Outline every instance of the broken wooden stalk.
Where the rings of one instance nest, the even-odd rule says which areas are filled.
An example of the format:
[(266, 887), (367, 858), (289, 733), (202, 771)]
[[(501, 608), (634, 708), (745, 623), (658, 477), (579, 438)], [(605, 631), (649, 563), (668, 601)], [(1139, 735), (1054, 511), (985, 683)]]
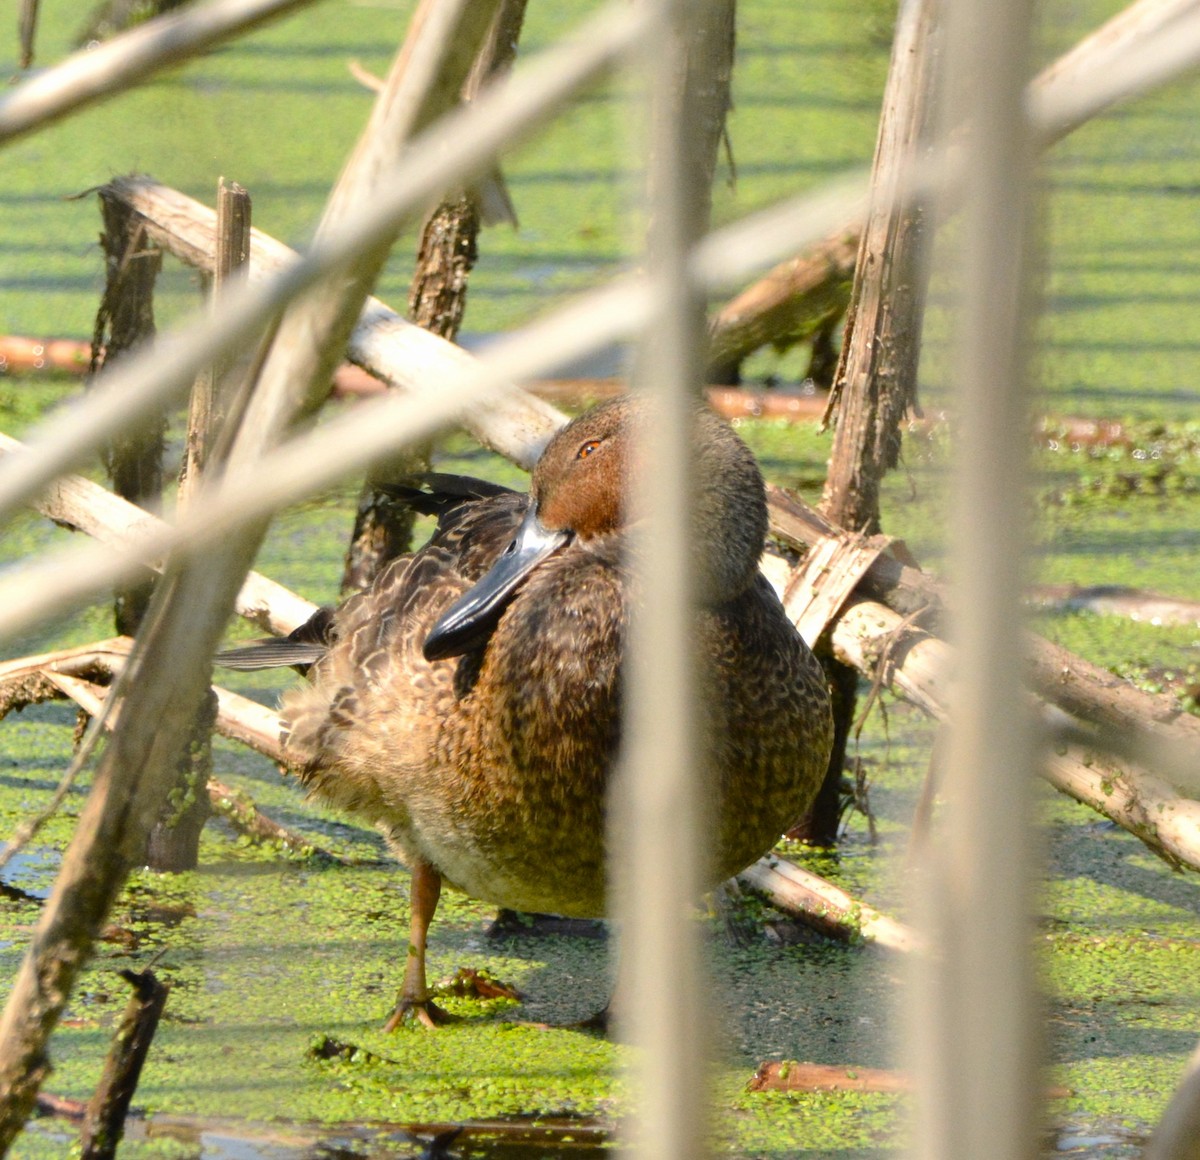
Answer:
[(99, 1085), (87, 1107), (81, 1131), (81, 1160), (112, 1160), (123, 1135), (126, 1115), (136, 1090), (141, 1071), (169, 993), (169, 985), (162, 983), (148, 970), (138, 973), (125, 969), (119, 973), (135, 990), (116, 1030)]
[[(465, 310), (469, 275), (477, 259), (477, 238), (483, 212), (477, 186), (453, 191), (433, 209), (423, 225), (409, 295), (409, 318), (415, 325), (452, 343), (456, 340)], [(414, 476), (429, 470), (428, 447), (410, 449), (370, 471), (360, 492), (354, 525), (344, 563), (341, 590), (345, 594), (367, 588), (389, 560), (411, 549), (415, 514), (410, 506), (397, 503), (388, 485), (415, 483)], [(464, 103), (476, 98), (483, 85), (502, 77), (514, 61), (527, 0), (501, 0), (486, 38), (463, 85), (461, 98)], [(487, 179), (499, 190), (505, 189), (498, 168)], [(509, 205), (509, 219), (516, 225)]]

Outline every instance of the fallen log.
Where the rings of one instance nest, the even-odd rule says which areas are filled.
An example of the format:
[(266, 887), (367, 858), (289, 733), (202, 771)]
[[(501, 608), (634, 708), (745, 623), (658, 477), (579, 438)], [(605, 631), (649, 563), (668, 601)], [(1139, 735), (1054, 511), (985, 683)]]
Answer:
[(1198, 869), (1197, 854), (1200, 849), (1200, 802), (1179, 797), (1171, 786), (1148, 771), (1128, 763), (1118, 764), (1109, 755), (1071, 746), (1063, 752), (1051, 751), (1044, 757), (1043, 776), (1061, 792), (1105, 815), (1134, 835), (1177, 870), (1186, 865)]
[(721, 308), (710, 321), (707, 375), (712, 383), (736, 383), (740, 363), (755, 350), (768, 344), (787, 345), (807, 339), (842, 316), (850, 299), (861, 228), (855, 221), (799, 256), (780, 264)]
[(1175, 626), (1200, 625), (1200, 601), (1184, 599), (1129, 586), (1113, 585), (1072, 586), (1037, 586), (1027, 594), (1027, 602), (1040, 610), (1058, 613), (1083, 612), (1124, 617), (1131, 620), (1157, 626)]
[(759, 1065), (754, 1076), (747, 1085), (747, 1092), (775, 1091), (798, 1092), (845, 1092), (905, 1093), (911, 1090), (912, 1083), (906, 1074), (892, 1070), (848, 1065), (830, 1065), (792, 1061), (768, 1061)]
[(0, 374), (13, 372), (50, 370), (63, 371), (82, 376), (88, 374), (91, 358), (91, 343), (68, 339), (46, 339), (14, 335), (1, 335), (0, 340)]
[[(904, 1093), (912, 1090), (912, 1081), (906, 1073), (892, 1070), (846, 1065), (830, 1065), (792, 1061), (766, 1061), (760, 1065), (746, 1087), (748, 1091), (786, 1091), (790, 1092), (847, 1091), (889, 1093)], [(1043, 1092), (1046, 1099), (1067, 1099), (1073, 1094), (1072, 1090), (1061, 1085), (1048, 1085)]]

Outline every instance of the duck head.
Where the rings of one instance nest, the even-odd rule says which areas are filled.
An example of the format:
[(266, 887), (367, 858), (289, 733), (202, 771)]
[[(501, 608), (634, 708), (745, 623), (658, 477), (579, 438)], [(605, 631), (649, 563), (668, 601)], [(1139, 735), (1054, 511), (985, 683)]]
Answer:
[[(585, 542), (620, 533), (628, 522), (630, 478), (636, 480), (637, 428), (646, 404), (634, 398), (624, 397), (596, 406), (567, 425), (548, 444), (531, 475), (531, 504), (513, 539), (490, 570), (439, 619), (425, 640), (424, 653), (429, 661), (456, 656), (483, 642), (526, 577), (542, 562), (576, 540)], [(735, 597), (753, 583), (767, 530), (767, 510), (763, 480), (752, 454), (728, 424), (706, 408), (697, 407), (693, 447), (692, 477), (695, 489), (693, 564), (698, 570), (701, 601), (714, 604)]]

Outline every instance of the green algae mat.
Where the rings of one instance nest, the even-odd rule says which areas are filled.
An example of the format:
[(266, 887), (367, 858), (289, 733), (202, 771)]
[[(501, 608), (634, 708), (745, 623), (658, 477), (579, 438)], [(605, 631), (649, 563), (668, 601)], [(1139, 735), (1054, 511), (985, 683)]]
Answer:
[[(475, 1125), (451, 1145), (459, 1156), (584, 1156), (604, 1152), (629, 1096), (620, 1077), (625, 1048), (578, 1032), (526, 1026), (581, 1018), (604, 1002), (612, 981), (610, 941), (564, 935), (489, 935), (492, 912), (456, 895), (445, 897), (432, 935), (431, 977), (474, 966), (520, 989), (524, 1003), (446, 998), (463, 1021), (438, 1034), (380, 1032), (400, 980), (408, 921), (408, 881), (374, 834), (312, 806), (264, 760), (219, 741), (218, 774), (340, 859), (303, 858), (252, 845), (218, 822), (206, 828), (199, 871), (178, 876), (134, 875), (52, 1042), (54, 1094), (87, 1099), (127, 993), (120, 970), (152, 968), (172, 989), (134, 1104), (149, 1117), (133, 1125), (121, 1156), (280, 1160), (304, 1157), (417, 1156), (446, 1124)], [(1034, 450), (1035, 579), (1046, 585), (1133, 585), (1195, 600), (1200, 548), (1200, 310), (1194, 87), (1177, 86), (1089, 126), (1054, 149), (1045, 172), (1046, 283), (1036, 358), (1040, 412), (1122, 421), (1128, 437), (1112, 447), (1047, 436)], [(252, 190), (257, 225), (300, 245), (370, 106), (346, 62), (383, 72), (412, 5), (346, 0), (314, 8), (6, 150), (0, 178), (0, 330), (77, 338), (89, 336), (102, 276), (95, 202), (64, 200), (118, 172), (141, 170), (208, 202), (221, 174)], [(1134, 839), (1048, 790), (1040, 807), (1046, 865), (1036, 933), (1046, 996), (1047, 1082), (1068, 1093), (1050, 1103), (1047, 1153), (1101, 1158), (1135, 1156), (1200, 1036), (1200, 893), (1195, 875), (1172, 872)], [(714, 1151), (739, 1158), (894, 1157), (904, 1150), (906, 1102), (896, 1095), (751, 1093), (746, 1086), (759, 1062), (796, 1059), (855, 1067), (900, 1067), (897, 1026), (906, 964), (869, 948), (825, 943), (750, 901), (731, 916), (697, 910), (710, 946)], [(870, 159), (890, 34), (891, 6), (871, 0), (807, 3), (742, 0), (732, 135), (737, 177), (719, 184), (715, 214), (723, 222)], [(519, 325), (567, 293), (607, 279), (630, 255), (628, 136), (619, 91), (603, 87), (576, 102), (563, 121), (504, 162), (522, 225), (484, 233), (466, 321), (477, 336)], [(787, 851), (898, 917), (905, 917), (907, 831), (933, 737), (926, 721), (887, 698), (868, 720), (856, 751), (875, 824), (853, 813), (837, 854)], [(1200, 629), (1042, 611), (1037, 629), (1093, 660), (1195, 708)], [(71, 755), (74, 710), (48, 703), (0, 721), (0, 833), (7, 834), (48, 799)], [(259, 567), (315, 601), (333, 599), (356, 494), (351, 485), (280, 515)], [(946, 427), (909, 433), (903, 467), (888, 483), (884, 526), (935, 568), (943, 551)], [(0, 900), (0, 981), (15, 973), (87, 790), (85, 779), (33, 845), (6, 870)], [(740, 428), (773, 480), (817, 494), (830, 439), (807, 426), (745, 421)], [(0, 429), (18, 434), (80, 388), (73, 382), (0, 377)], [(96, 607), (41, 635), (5, 642), (6, 657), (109, 635), (109, 611)], [(1042, 53), (1047, 59), (1120, 6), (1089, 2), (1049, 10)], [(929, 416), (949, 401), (937, 282), (922, 383)], [(67, 534), (27, 515), (5, 528), (0, 554), (4, 566), (50, 547)], [(531, 4), (525, 48), (547, 45), (594, 4)], [(520, 474), (452, 437), (439, 449), (439, 466), (517, 484)], [(74, 1129), (50, 1118), (33, 1123), (11, 1154), (31, 1158), (69, 1155)], [(78, 6), (44, 0), (39, 55), (47, 63), (66, 50)], [(167, 264), (157, 304), (161, 322), (182, 318), (198, 301), (193, 275)], [(759, 355), (747, 369), (756, 377), (803, 375), (805, 351)], [(402, 241), (379, 289), (386, 301), (404, 303), (411, 245)], [(271, 705), (291, 677), (248, 675), (228, 684)], [(704, 1064), (679, 1060), (702, 1083)]]

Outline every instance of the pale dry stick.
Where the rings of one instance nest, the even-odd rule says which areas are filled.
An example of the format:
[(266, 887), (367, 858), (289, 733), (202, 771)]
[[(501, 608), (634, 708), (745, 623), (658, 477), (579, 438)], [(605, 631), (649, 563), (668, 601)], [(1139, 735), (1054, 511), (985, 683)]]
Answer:
[(1028, 276), (1034, 255), (1032, 194), (1034, 144), (1022, 105), (1030, 61), (1033, 0), (959, 0), (946, 9), (942, 125), (966, 122), (955, 318), (958, 421), (950, 550), (955, 581), (952, 629), (956, 656), (943, 790), (950, 802), (924, 857), (914, 892), (920, 929), (930, 948), (910, 970), (904, 1007), (916, 1088), (915, 1151), (926, 1160), (1021, 1160), (1035, 1153), (1038, 1137), (1040, 1048), (1031, 914), (1037, 873), (1032, 815), (1037, 742), (1033, 711), (1023, 687), (1024, 662), (1019, 599), (1026, 578), (1027, 366), (1032, 315)]
[(1163, 1114), (1142, 1154), (1142, 1160), (1200, 1160), (1200, 1046), (1198, 1046), (1188, 1060), (1181, 1082), (1172, 1095)]
[(299, 261), (262, 286), (252, 286), (230, 294), (222, 309), (183, 331), (161, 337), (153, 352), (129, 358), (124, 368), (97, 385), (74, 409), (43, 424), (35, 434), (38, 445), (0, 469), (0, 516), (9, 513), (61, 472), (72, 468), (136, 416), (179, 394), (219, 350), (237, 351), (253, 340), (286, 303), (372, 250), (383, 238), (392, 236), (399, 222), (450, 184), (468, 179), (490, 164), (497, 151), (545, 123), (576, 92), (614, 67), (622, 54), (644, 34), (646, 16), (639, 7), (616, 3), (583, 24), (570, 44), (549, 50), (514, 73), (502, 88), (482, 95), (472, 106), (450, 114), (412, 143), (402, 164), (383, 174), (377, 197), (353, 220), (337, 225)]
[(913, 929), (862, 902), (827, 880), (783, 858), (767, 855), (737, 875), (737, 883), (756, 894), (764, 896), (775, 907), (786, 912), (798, 914), (804, 921), (835, 937), (845, 939), (857, 937), (866, 943), (899, 952), (910, 952), (919, 942)]
[[(624, 1150), (643, 1160), (700, 1160), (710, 1154), (707, 1122), (709, 1029), (705, 1015), (706, 972), (698, 929), (688, 912), (706, 874), (701, 836), (715, 823), (704, 811), (714, 770), (697, 699), (702, 680), (692, 639), (698, 591), (689, 545), (693, 410), (700, 388), (705, 304), (689, 270), (690, 252), (707, 226), (708, 192), (696, 179), (704, 101), (682, 101), (678, 78), (707, 72), (701, 64), (688, 68), (687, 0), (653, 0), (645, 5), (656, 18), (637, 63), (646, 95), (648, 190), (647, 276), (659, 286), (639, 328), (638, 388), (647, 401), (648, 419), (640, 438), (641, 462), (635, 498), (639, 599), (631, 613), (623, 678), (626, 685), (620, 754), (614, 776), (607, 834), (612, 851), (614, 919), (622, 931), (628, 1005), (619, 1025), (635, 1047), (625, 1070), (637, 1099)], [(698, 26), (708, 26), (711, 18), (703, 0), (690, 13)], [(698, 1063), (696, 1076), (676, 1066), (682, 1058)]]
[(303, 761), (294, 751), (286, 751), (282, 741), (282, 723), (279, 714), (257, 702), (219, 686), (214, 686), (218, 701), (217, 731), (227, 738), (244, 744), (283, 766), (293, 768)]
[(48, 125), (71, 112), (133, 86), (162, 69), (178, 63), (311, 2), (307, 0), (211, 0), (181, 12), (153, 19), (96, 47), (77, 52), (59, 64), (20, 84), (0, 99), (0, 144)]
[[(692, 257), (696, 275), (712, 291), (735, 283), (751, 269), (768, 263), (826, 226), (815, 224), (838, 221), (848, 204), (862, 203), (865, 173), (836, 180), (820, 190), (768, 208), (705, 237)], [(347, 345), (350, 359), (391, 385), (409, 391), (427, 389), (442, 376), (475, 365), (476, 359), (460, 348), (406, 321), (378, 299), (370, 299)], [(145, 176), (115, 178), (106, 188), (140, 214), (153, 241), (184, 262), (211, 271), (215, 252), (215, 214), (207, 207)], [(484, 445), (528, 469), (564, 417), (547, 405), (523, 395), (514, 395), (501, 407), (468, 413), (463, 421)], [(265, 233), (253, 230), (250, 279), (260, 281), (297, 258), (295, 252)], [(615, 294), (644, 293), (637, 280), (629, 278), (595, 292), (599, 303)], [(932, 165), (916, 180), (931, 189), (939, 174)], [(579, 301), (578, 316), (583, 319), (591, 308), (586, 294)]]
[(100, 667), (110, 672), (115, 672), (119, 664), (127, 657), (132, 646), (132, 638), (120, 636), (87, 644), (0, 662), (0, 681), (18, 679), (42, 669), (72, 673), (77, 673)]
[[(145, 535), (157, 530), (164, 535), (169, 527), (163, 520), (120, 498), (104, 487), (81, 476), (66, 475), (56, 480), (37, 497), (31, 506), (51, 520), (70, 525), (104, 544), (119, 546), (138, 542)], [(316, 605), (257, 572), (251, 572), (247, 576), (238, 595), (235, 610), (240, 616), (273, 633), (285, 635), (306, 622), (316, 610)], [(24, 446), (19, 441), (0, 432), (0, 459)], [(148, 567), (160, 568), (162, 556), (148, 561)], [(0, 664), (0, 676), (5, 667)]]
[[(162, 525), (117, 550), (93, 544), (49, 554), (12, 576), (0, 578), (0, 636), (24, 629), (59, 610), (83, 604), (92, 595), (185, 543), (190, 551), (203, 551), (248, 523), (266, 518), (279, 508), (385, 456), (404, 441), (432, 437), (489, 389), (499, 392), (511, 379), (510, 371), (547, 362), (547, 349), (536, 342), (545, 330), (537, 327), (525, 332), (520, 350), (521, 360), (501, 361), (493, 350), (481, 371), (444, 382), (436, 397), (382, 397), (368, 401), (317, 429), (267, 454), (248, 468), (228, 474), (173, 525)], [(641, 317), (635, 295), (613, 295), (612, 306), (624, 323), (616, 333), (625, 333)], [(548, 337), (562, 339), (560, 349), (577, 350), (573, 318), (569, 318)], [(594, 313), (578, 320), (596, 322)]]
[(1145, 95), (1181, 77), (1200, 66), (1200, 6), (1181, 0), (1147, 0), (1142, 4), (1132, 6), (1088, 39), (1095, 45), (1096, 55), (1085, 64), (1071, 54), (1051, 67), (1027, 90), (1026, 111), (1037, 145), (1044, 148), (1111, 107)]
[(1200, 12), (1199, 0), (1136, 0), (1042, 69), (1030, 86), (1030, 92), (1041, 90), (1053, 93), (1056, 86), (1073, 82), (1075, 78), (1093, 74), (1136, 49), (1144, 40), (1170, 28), (1176, 20)]
[[(212, 775), (212, 718), (215, 710), (211, 694), (201, 697), (191, 738), (184, 745), (164, 812), (149, 835), (146, 864), (155, 871), (181, 872), (197, 868), (202, 830), (213, 809), (209, 797), (194, 791)], [(253, 376), (245, 366), (238, 371), (235, 360), (220, 356), (198, 375), (191, 390), (182, 462), (179, 470), (176, 510), (185, 511), (204, 485), (204, 480), (220, 470), (225, 449), (236, 435), (238, 386), (253, 384)], [(250, 242), (251, 200), (246, 190), (221, 178), (218, 184), (217, 256), (210, 284), (210, 302), (219, 302), (232, 282), (244, 280)], [(107, 216), (111, 206), (124, 206), (100, 192)], [(131, 591), (145, 592), (146, 586)]]

